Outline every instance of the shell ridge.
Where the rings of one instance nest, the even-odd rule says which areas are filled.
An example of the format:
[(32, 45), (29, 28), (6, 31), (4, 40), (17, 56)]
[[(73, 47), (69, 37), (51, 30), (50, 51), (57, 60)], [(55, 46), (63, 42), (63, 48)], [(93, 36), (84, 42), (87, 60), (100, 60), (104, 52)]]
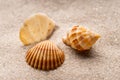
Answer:
[[(28, 62), (29, 65), (31, 60), (31, 61), (34, 54), (33, 53), (35, 51), (35, 48), (33, 49), (33, 51), (30, 52), (29, 54), (31, 55), (28, 58), (26, 58), (26, 60)], [(31, 54), (30, 53), (31, 53)], [(27, 54), (28, 55), (28, 54)]]
[(38, 48), (37, 46), (33, 55), (33, 57), (30, 64), (35, 68), (37, 66), (34, 66), (36, 58)]
[(52, 53), (53, 48), (52, 44), (51, 46), (52, 46), (50, 50), (51, 56), (51, 69), (54, 69), (54, 62), (53, 61), (54, 53)]
[(62, 50), (61, 52), (60, 50), (61, 56), (61, 65), (63, 63), (65, 58), (63, 57), (65, 57)]
[[(46, 69), (49, 70), (50, 66), (49, 67), (50, 64), (49, 59), (50, 61), (49, 55), (50, 57), (50, 50), (48, 50), (47, 59), (46, 65)], [(50, 46), (50, 43), (49, 44)]]
[(57, 65), (57, 60), (56, 56), (58, 55), (58, 51), (57, 53), (56, 50), (55, 51), (53, 46), (54, 59), (54, 66), (56, 69)]
[(45, 67), (46, 71), (47, 70), (50, 68), (48, 67), (49, 61), (48, 63), (49, 59), (48, 61), (49, 57), (49, 48), (50, 44), (49, 41), (47, 46), (46, 50), (47, 48), (46, 54)]
[[(56, 55), (57, 61), (58, 66), (57, 64), (58, 67), (61, 63), (60, 62), (60, 60), (59, 55), (61, 54), (57, 53)], [(58, 51), (56, 50), (55, 50), (56, 52)]]
[[(46, 68), (46, 56), (45, 56), (47, 52), (47, 50), (43, 50), (43, 58), (42, 65), (42, 69), (45, 70)], [(50, 44), (47, 42), (44, 49), (47, 49), (48, 47), (46, 45)]]
[(38, 68), (39, 60), (40, 53), (42, 46), (40, 46), (38, 45), (43, 45), (41, 44), (36, 45), (40, 47), (38, 47), (38, 49), (35, 62), (34, 67), (35, 65), (37, 69)]
[(38, 68), (41, 69), (42, 69), (42, 62), (43, 54), (43, 50), (41, 50), (45, 47), (44, 44), (41, 43), (41, 45), (40, 43), (41, 47), (40, 51), (41, 51), (39, 55), (39, 59)]

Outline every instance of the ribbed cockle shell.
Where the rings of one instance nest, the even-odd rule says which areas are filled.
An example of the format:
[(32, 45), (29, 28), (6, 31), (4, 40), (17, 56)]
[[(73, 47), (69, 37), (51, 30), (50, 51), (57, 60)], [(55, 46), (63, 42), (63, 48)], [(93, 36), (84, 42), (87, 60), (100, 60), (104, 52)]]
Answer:
[(91, 48), (93, 44), (97, 41), (100, 36), (100, 35), (94, 32), (93, 32), (86, 28), (82, 26), (73, 26), (67, 34), (67, 35), (64, 39), (63, 37), (63, 42), (67, 45), (71, 46), (71, 47), (80, 51), (87, 50)]
[(43, 41), (39, 43), (32, 48), (27, 51), (26, 58), (26, 62), (31, 66), (35, 68), (45, 70), (49, 70), (54, 69), (58, 67), (63, 63), (65, 58), (63, 50), (62, 52), (61, 49), (58, 48), (53, 42), (46, 40), (47, 41)]

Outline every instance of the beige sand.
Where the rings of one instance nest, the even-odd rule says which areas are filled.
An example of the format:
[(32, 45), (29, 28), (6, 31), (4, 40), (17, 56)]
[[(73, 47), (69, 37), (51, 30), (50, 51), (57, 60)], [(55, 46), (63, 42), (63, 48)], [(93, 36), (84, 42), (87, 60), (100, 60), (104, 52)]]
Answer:
[[(48, 0), (0, 0), (0, 80), (120, 80), (120, 0)], [(26, 18), (32, 14), (37, 13), (37, 12), (41, 12), (45, 13), (50, 16), (53, 20), (55, 20), (58, 26), (55, 31), (53, 35), (50, 38), (50, 40), (55, 42), (65, 53), (66, 59), (63, 65), (57, 69), (52, 71), (43, 71), (34, 69), (27, 65), (25, 61), (25, 52), (33, 45), (29, 46), (23, 46), (19, 39), (19, 31), (20, 27), (24, 20)], [(88, 54), (86, 54), (87, 52), (83, 53), (79, 53), (67, 46), (63, 44), (61, 38), (65, 35), (67, 30), (74, 24), (80, 24), (86, 26), (95, 31), (101, 34), (102, 37), (96, 43)]]

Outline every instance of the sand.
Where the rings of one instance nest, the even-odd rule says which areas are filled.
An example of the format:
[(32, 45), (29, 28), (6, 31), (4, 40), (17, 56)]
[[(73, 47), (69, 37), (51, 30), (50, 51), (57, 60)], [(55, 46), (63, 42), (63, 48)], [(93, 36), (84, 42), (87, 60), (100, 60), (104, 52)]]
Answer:
[[(120, 80), (120, 0), (0, 0), (0, 80)], [(65, 55), (65, 60), (64, 64), (60, 67), (54, 70), (48, 71), (43, 71), (35, 69), (29, 66), (25, 61), (25, 55), (27, 50), (33, 46), (34, 45), (27, 46), (23, 46), (23, 45), (19, 39), (19, 31), (22, 24), (26, 18), (33, 14), (40, 12), (47, 14), (50, 17), (56, 22), (57, 26), (53, 34), (49, 39), (49, 40), (54, 41), (56, 45), (57, 45), (64, 51)], [(78, 25), (79, 24), (85, 26), (94, 31), (102, 35), (101, 36), (101, 37), (92, 48), (89, 52), (83, 52), (85, 53), (78, 52), (67, 46), (62, 42), (61, 38), (66, 35), (66, 33), (70, 27), (74, 25)]]

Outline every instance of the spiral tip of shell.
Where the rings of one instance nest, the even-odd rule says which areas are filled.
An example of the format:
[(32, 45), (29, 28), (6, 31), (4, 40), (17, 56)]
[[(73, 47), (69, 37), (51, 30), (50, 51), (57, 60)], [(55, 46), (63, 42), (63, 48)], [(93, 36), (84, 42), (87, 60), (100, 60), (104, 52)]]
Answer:
[(62, 40), (65, 44), (66, 42), (66, 38), (64, 37), (63, 36)]
[(65, 37), (62, 38), (63, 43), (69, 46), (70, 44), (67, 38)]
[(95, 36), (98, 38), (102, 37), (98, 34)]

